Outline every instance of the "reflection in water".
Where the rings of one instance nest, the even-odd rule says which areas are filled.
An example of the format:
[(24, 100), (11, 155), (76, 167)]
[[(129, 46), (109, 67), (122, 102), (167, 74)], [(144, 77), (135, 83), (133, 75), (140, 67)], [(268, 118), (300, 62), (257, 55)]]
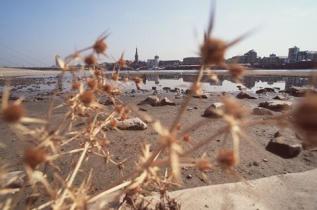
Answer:
[[(261, 88), (266, 87), (278, 88), (281, 90), (287, 89), (293, 86), (305, 86), (311, 84), (311, 77), (285, 76), (258, 76), (253, 75), (249, 76), (245, 76), (242, 82), (248, 89), (255, 91)], [(195, 81), (196, 77), (195, 75), (171, 74), (144, 74), (143, 78), (148, 81), (145, 85), (145, 88), (150, 88), (155, 85), (171, 87), (186, 88), (190, 87), (190, 84)], [(219, 83), (212, 82), (206, 75), (202, 79), (202, 88), (206, 91), (238, 91), (237, 84), (233, 82), (233, 81), (229, 75), (219, 75)]]
[[(165, 87), (185, 89), (190, 88), (190, 86), (195, 80), (197, 76), (193, 73), (170, 72), (168, 73), (161, 72), (142, 73), (137, 75), (144, 79), (142, 88), (145, 89), (151, 90), (153, 86), (157, 86), (158, 89)], [(263, 75), (259, 76), (253, 75), (244, 76), (243, 83), (248, 89), (254, 91), (266, 87), (278, 88), (281, 90), (287, 89), (292, 86), (305, 86), (311, 84), (311, 77), (307, 76), (267, 76)], [(14, 87), (13, 90), (14, 94), (21, 95), (27, 94), (28, 95), (35, 95), (41, 92), (49, 92), (56, 88), (58, 78), (54, 77), (44, 77), (40, 78), (19, 78), (11, 81), (11, 85)], [(219, 75), (219, 83), (212, 82), (206, 75), (202, 79), (202, 89), (207, 92), (238, 91), (237, 84), (233, 82), (229, 75)], [(69, 75), (65, 74), (63, 81), (63, 88), (70, 89), (72, 78), (70, 74)], [(134, 82), (128, 83), (120, 83), (120, 86), (127, 90), (135, 89)], [(0, 79), (0, 92), (2, 91), (5, 81)], [(87, 77), (89, 75), (82, 75), (83, 77)], [(136, 76), (135, 74), (130, 76)]]

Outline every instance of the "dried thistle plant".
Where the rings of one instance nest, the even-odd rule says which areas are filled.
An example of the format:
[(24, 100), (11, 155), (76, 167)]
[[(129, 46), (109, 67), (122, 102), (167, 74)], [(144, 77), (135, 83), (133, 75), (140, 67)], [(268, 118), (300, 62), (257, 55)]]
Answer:
[[(190, 94), (185, 98), (169, 128), (149, 115), (139, 113), (132, 104), (126, 104), (120, 100), (119, 96), (122, 92), (120, 69), (126, 66), (123, 54), (118, 59), (110, 78), (104, 73), (105, 69), (98, 65), (98, 56), (105, 56), (108, 48), (106, 41), (107, 35), (100, 36), (92, 45), (77, 51), (64, 58), (56, 56), (56, 64), (61, 70), (61, 76), (67, 71), (71, 71), (72, 79), (71, 89), (63, 95), (64, 102), (53, 107), (53, 99), (48, 113), (54, 113), (54, 111), (62, 108), (66, 109), (66, 113), (57, 126), (51, 125), (50, 118), (44, 119), (28, 118), (21, 99), (10, 104), (8, 100), (10, 91), (6, 88), (2, 97), (1, 118), (23, 141), (25, 136), (32, 137), (32, 146), (24, 152), (25, 172), (27, 176), (27, 184), (21, 187), (21, 192), (25, 187), (31, 192), (29, 196), (39, 194), (46, 198), (40, 202), (29, 202), (29, 208), (43, 209), (47, 208), (58, 209), (102, 209), (108, 203), (103, 201), (113, 193), (119, 192), (124, 198), (122, 203), (136, 209), (149, 209), (149, 202), (145, 202), (145, 192), (160, 192), (160, 199), (154, 209), (180, 209), (181, 205), (168, 196), (168, 188), (182, 185), (181, 167), (192, 167), (203, 173), (219, 168), (233, 170), (239, 163), (239, 145), (242, 140), (248, 140), (244, 132), (245, 127), (257, 124), (269, 124), (292, 126), (286, 122), (288, 112), (262, 121), (256, 121), (249, 118), (249, 112), (238, 101), (228, 97), (222, 97), (223, 109), (217, 113), (226, 124), (217, 130), (211, 130), (206, 139), (202, 139), (194, 142), (191, 138), (192, 128), (199, 128), (203, 123), (196, 123), (181, 130), (180, 122), (193, 95), (202, 95), (201, 80), (204, 74), (212, 80), (217, 80), (217, 74), (209, 68), (213, 66), (222, 66), (226, 68), (235, 80), (240, 82), (245, 71), (241, 66), (224, 64), (225, 53), (227, 49), (243, 39), (246, 35), (240, 37), (233, 41), (228, 43), (212, 36), (214, 17), (213, 11), (199, 51), (202, 58), (202, 67), (197, 73), (196, 79), (192, 84)], [(151, 146), (149, 140), (142, 148), (135, 170), (125, 173), (126, 159), (119, 161), (113, 160), (109, 146), (111, 142), (106, 133), (111, 129), (117, 130), (118, 123), (129, 118), (133, 113), (148, 122), (159, 135), (157, 143)], [(115, 165), (121, 175), (109, 188), (99, 194), (90, 194), (90, 186), (94, 176), (92, 169), (78, 185), (74, 184), (84, 163), (92, 155), (106, 160), (105, 168), (110, 164)], [(316, 96), (308, 96), (298, 106), (293, 113), (294, 117), (294, 125), (304, 136), (304, 143), (311, 146), (316, 146), (316, 125), (317, 101)], [(232, 141), (232, 148), (222, 148), (216, 153), (216, 157), (212, 159), (203, 154), (197, 159), (192, 154), (209, 143), (222, 134), (230, 134)], [(3, 209), (8, 208), (15, 208), (17, 197), (10, 195), (6, 189), (0, 189), (7, 197), (0, 205)], [(69, 64), (78, 60), (85, 64), (90, 74), (87, 78), (80, 78), (79, 73), (84, 70), (71, 68)], [(74, 166), (61, 173), (59, 161), (67, 157), (76, 160)], [(131, 81), (136, 84), (137, 89), (141, 89), (142, 81), (140, 77), (129, 78), (125, 76), (124, 81)], [(103, 97), (110, 100), (114, 105), (110, 108), (100, 102)], [(0, 170), (0, 176), (6, 174), (6, 170)], [(84, 126), (79, 128), (73, 125), (80, 123)], [(26, 127), (25, 123), (32, 124), (32, 127)], [(48, 168), (52, 174), (47, 174)]]

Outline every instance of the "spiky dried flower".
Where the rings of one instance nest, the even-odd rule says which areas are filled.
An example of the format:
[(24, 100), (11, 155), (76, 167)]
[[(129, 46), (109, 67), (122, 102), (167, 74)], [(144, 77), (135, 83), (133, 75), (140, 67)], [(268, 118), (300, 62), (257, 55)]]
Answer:
[(46, 152), (42, 149), (34, 148), (36, 149), (30, 148), (29, 148), (25, 150), (24, 157), (24, 163), (30, 167), (30, 168), (34, 169), (40, 164), (46, 161)]
[(80, 88), (81, 84), (80, 82), (76, 81), (72, 83), (72, 89), (74, 90), (78, 90)]
[(120, 79), (119, 73), (117, 72), (116, 72), (112, 74), (112, 80), (117, 81)]
[(14, 123), (19, 122), (21, 118), (25, 115), (25, 110), (21, 104), (11, 104), (4, 108), (2, 112), (2, 116), (3, 120), (9, 123)]
[(89, 66), (95, 65), (97, 62), (97, 61), (96, 57), (92, 54), (87, 56), (86, 56), (84, 60), (85, 64)]
[(87, 85), (90, 89), (94, 90), (97, 86), (97, 81), (95, 79), (91, 78), (90, 77), (87, 81)]
[(209, 160), (205, 159), (201, 159), (197, 160), (195, 165), (197, 169), (198, 169), (203, 172), (205, 172), (211, 169), (212, 169), (212, 165)]
[(79, 96), (80, 101), (86, 106), (92, 105), (90, 104), (95, 101), (95, 96), (93, 91), (92, 90), (88, 90), (84, 92)]
[(237, 161), (235, 157), (234, 151), (230, 149), (221, 149), (218, 154), (217, 159), (218, 164), (222, 167), (226, 168), (230, 168), (236, 165)]
[(221, 40), (213, 38), (206, 38), (204, 42), (202, 46), (201, 45), (200, 53), (202, 61), (202, 64), (206, 66), (211, 65), (222, 65), (224, 62), (225, 58), (225, 52), (227, 48), (227, 46), (225, 42)]
[(313, 146), (317, 146), (317, 96), (315, 95), (310, 95), (305, 98), (301, 101), (296, 109), (295, 109), (293, 114), (294, 118), (294, 123), (296, 127), (300, 132), (304, 134), (305, 138), (305, 143), (310, 145)]
[(242, 66), (238, 64), (232, 64), (228, 65), (228, 70), (231, 75), (232, 76), (234, 80), (238, 81), (241, 80), (245, 72), (245, 68)]
[(238, 101), (231, 97), (222, 97), (222, 101), (224, 105), (224, 114), (229, 115), (236, 119), (240, 119), (244, 117), (247, 113), (246, 109), (241, 105)]
[(124, 59), (124, 54), (122, 53), (118, 61), (117, 60), (117, 64), (118, 64), (120, 68), (125, 68), (126, 66), (126, 61)]
[(105, 53), (106, 49), (107, 49), (107, 45), (105, 41), (105, 39), (98, 39), (93, 46), (94, 51), (98, 54), (102, 54)]
[(187, 133), (183, 135), (183, 141), (188, 142), (190, 142), (191, 138), (189, 134)]
[(111, 93), (113, 88), (112, 87), (111, 85), (107, 84), (105, 84), (102, 88), (106, 93), (110, 94)]

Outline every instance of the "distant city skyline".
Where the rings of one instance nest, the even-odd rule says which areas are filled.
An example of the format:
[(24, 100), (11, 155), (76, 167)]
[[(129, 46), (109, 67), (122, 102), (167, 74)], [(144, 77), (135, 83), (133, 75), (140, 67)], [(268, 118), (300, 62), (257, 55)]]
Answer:
[[(58, 54), (65, 56), (77, 49), (90, 45), (105, 30), (111, 33), (107, 41), (109, 48), (109, 56), (106, 61), (115, 61), (123, 51), (127, 60), (133, 60), (136, 47), (138, 47), (139, 60), (153, 59), (155, 55), (159, 55), (161, 60), (180, 60), (185, 57), (198, 56), (199, 45), (202, 39), (203, 32), (208, 22), (211, 1), (207, 0), (197, 1), (193, 0), (153, 1), (144, 0), (126, 1), (118, 0), (100, 1), (94, 0), (90, 1), (78, 0), (60, 1), (41, 1), (31, 0), (27, 1), (3, 0), (0, 4), (1, 11), (0, 16), (0, 66), (50, 66), (54, 64), (54, 56)], [(255, 28), (260, 28), (254, 34), (228, 51), (227, 58), (237, 55), (242, 55), (250, 49), (255, 49), (259, 56), (266, 56), (273, 53), (287, 57), (289, 47), (297, 46), (302, 49), (317, 50), (317, 28), (313, 26), (317, 21), (317, 0), (303, 0), (299, 2), (295, 0), (283, 1), (270, 0), (262, 1), (246, 0), (240, 1), (218, 0), (216, 4), (216, 14), (214, 35), (229, 41), (249, 30)]]

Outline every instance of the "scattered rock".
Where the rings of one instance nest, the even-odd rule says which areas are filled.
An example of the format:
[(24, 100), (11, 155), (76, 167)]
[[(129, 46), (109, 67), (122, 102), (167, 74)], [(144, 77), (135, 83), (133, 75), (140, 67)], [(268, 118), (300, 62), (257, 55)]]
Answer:
[(163, 87), (162, 89), (167, 92), (168, 92), (172, 89), (169, 87)]
[(259, 166), (259, 163), (257, 161), (253, 161), (252, 164), (254, 166)]
[(173, 88), (175, 89), (170, 89), (170, 92), (180, 92), (180, 89), (178, 88)]
[(242, 91), (236, 96), (238, 99), (257, 99), (258, 97), (254, 94), (250, 92), (246, 92)]
[(223, 108), (223, 103), (217, 102), (215, 103), (214, 103), (207, 108), (204, 112), (202, 116), (205, 117), (212, 118), (216, 118), (220, 117), (216, 111), (217, 110), (219, 110)]
[(191, 174), (187, 174), (189, 175), (186, 175), (187, 180), (188, 179), (192, 179), (192, 175)]
[(205, 94), (201, 94), (203, 95), (193, 95), (194, 98), (201, 98), (206, 99), (209, 97)]
[(109, 105), (114, 105), (114, 102), (110, 99), (108, 99), (104, 101), (99, 102), (102, 104), (106, 106)]
[(291, 96), (298, 97), (302, 97), (306, 95), (306, 94), (310, 92), (315, 93), (317, 93), (317, 91), (314, 89), (302, 87), (298, 87), (292, 86), (294, 87), (291, 87), (284, 91), (287, 93), (291, 95)]
[(160, 105), (162, 106), (167, 105), (174, 106), (177, 104), (166, 97), (165, 97), (160, 101)]
[(133, 88), (131, 91), (131, 94), (135, 94), (136, 92), (135, 88), (134, 90)]
[(268, 162), (268, 159), (263, 159), (263, 162)]
[(261, 94), (270, 92), (274, 93), (275, 91), (275, 89), (273, 88), (265, 87), (267, 88), (262, 88), (256, 91), (257, 94)]
[(145, 100), (141, 101), (138, 105), (143, 105), (148, 104), (152, 106), (162, 106), (169, 105), (174, 106), (177, 104), (166, 97), (164, 97), (164, 98), (160, 100), (159, 97), (155, 96), (148, 96)]
[(282, 136), (282, 134), (278, 131), (274, 134), (274, 138), (277, 138)]
[(152, 86), (152, 90), (157, 90), (157, 87), (156, 86)]
[(176, 94), (175, 97), (175, 99), (182, 99), (183, 97), (184, 96), (180, 94)]
[(146, 112), (147, 110), (147, 109), (140, 107), (139, 110), (142, 111)]
[(14, 101), (19, 99), (19, 97), (13, 96), (9, 96), (9, 100), (10, 100)]
[(143, 105), (148, 104), (152, 106), (158, 106), (160, 103), (160, 99), (156, 96), (148, 96), (145, 100), (141, 101), (138, 105)]
[(278, 95), (276, 96), (272, 99), (279, 100), (288, 100), (288, 98), (282, 95)]
[(259, 106), (260, 107), (266, 108), (276, 112), (290, 109), (292, 104), (291, 102), (287, 101), (271, 100), (273, 101), (268, 101), (260, 103)]
[(137, 118), (132, 118), (121, 121), (117, 121), (117, 128), (121, 129), (122, 130), (143, 130), (147, 129), (147, 124), (141, 120), (142, 119), (135, 117)]
[(269, 110), (265, 108), (259, 107), (255, 107), (257, 108), (254, 108), (252, 113), (255, 115), (273, 115), (273, 113)]
[(190, 89), (186, 89), (185, 94), (188, 95), (192, 92), (191, 91)]
[(281, 157), (286, 159), (293, 158), (299, 155), (302, 149), (301, 145), (298, 144), (294, 145), (290, 145), (286, 143), (277, 141), (278, 140), (271, 140), (268, 144), (265, 149), (270, 152)]

